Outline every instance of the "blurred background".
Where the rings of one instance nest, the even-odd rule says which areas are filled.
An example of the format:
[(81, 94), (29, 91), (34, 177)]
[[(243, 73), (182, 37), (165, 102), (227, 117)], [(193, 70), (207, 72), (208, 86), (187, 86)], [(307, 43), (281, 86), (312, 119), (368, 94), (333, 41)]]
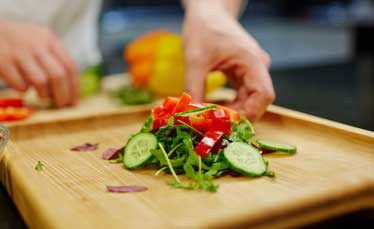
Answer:
[[(262, 46), (271, 56), (272, 60), (271, 73), (277, 95), (275, 104), (369, 130), (374, 130), (374, 69), (373, 52), (374, 30), (374, 1), (368, 0), (332, 0), (328, 1), (316, 0), (283, 1), (275, 0), (250, 0), (240, 19), (245, 29), (255, 37)], [(179, 0), (105, 0), (99, 23), (99, 42), (103, 57), (104, 69), (107, 74), (119, 73), (127, 70), (127, 66), (123, 61), (123, 47), (137, 37), (151, 30), (162, 28), (177, 32), (181, 31), (184, 12)]]

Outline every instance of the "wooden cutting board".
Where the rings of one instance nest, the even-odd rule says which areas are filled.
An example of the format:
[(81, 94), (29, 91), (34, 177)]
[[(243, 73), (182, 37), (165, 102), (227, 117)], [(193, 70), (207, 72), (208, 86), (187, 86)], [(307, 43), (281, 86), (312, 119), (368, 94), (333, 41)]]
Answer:
[[(156, 105), (162, 103), (163, 99), (156, 99), (154, 103), (142, 105), (123, 105), (117, 100), (113, 98), (112, 93), (123, 86), (129, 85), (129, 77), (127, 73), (122, 73), (104, 77), (101, 84), (101, 93), (97, 95), (81, 99), (79, 105), (74, 107), (67, 107), (59, 109), (53, 109), (49, 101), (41, 101), (37, 96), (36, 91), (30, 89), (27, 93), (23, 94), (18, 93), (12, 90), (0, 90), (0, 97), (17, 97), (21, 96), (25, 99), (25, 103), (33, 108), (35, 112), (28, 119), (20, 121), (6, 123), (7, 126), (11, 126), (26, 125), (34, 123), (41, 123), (65, 120), (71, 120), (88, 117), (93, 117), (103, 115), (109, 115), (117, 113), (130, 113), (144, 111), (148, 111)], [(207, 99), (209, 102), (228, 101), (235, 99), (235, 92), (229, 89), (221, 89), (221, 90), (208, 94)]]
[[(273, 228), (296, 226), (355, 210), (374, 207), (374, 133), (278, 107), (272, 105), (261, 121), (255, 124), (257, 137), (282, 141), (297, 145), (299, 150), (296, 155), (270, 154), (264, 156), (270, 163), (270, 169), (276, 172), (276, 178), (223, 177), (216, 180), (220, 187), (217, 193), (181, 190), (168, 187), (164, 182), (173, 180), (171, 175), (154, 176), (155, 171), (148, 169), (129, 171), (119, 164), (111, 164), (101, 158), (102, 151), (110, 147), (120, 147), (125, 143), (129, 135), (139, 130), (148, 112), (129, 112), (125, 110), (93, 116), (82, 117), (51, 122), (34, 122), (10, 126), (12, 137), (0, 161), (1, 179), (29, 228), (221, 228), (246, 227)], [(105, 185), (144, 185), (150, 189), (146, 192), (126, 194), (107, 193)], [(69, 148), (86, 142), (100, 143), (99, 149), (91, 152), (71, 152)], [(44, 170), (40, 172), (34, 170), (38, 160), (44, 163)]]

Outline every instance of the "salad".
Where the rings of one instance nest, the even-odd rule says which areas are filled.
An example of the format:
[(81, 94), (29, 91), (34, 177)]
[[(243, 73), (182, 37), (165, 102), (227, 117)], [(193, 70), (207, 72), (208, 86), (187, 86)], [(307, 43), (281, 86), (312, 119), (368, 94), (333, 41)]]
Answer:
[[(273, 177), (275, 173), (268, 169), (269, 164), (262, 156), (261, 151), (281, 151), (289, 153), (296, 153), (296, 146), (265, 140), (259, 140), (252, 143), (252, 138), (255, 134), (254, 128), (247, 118), (235, 111), (226, 107), (213, 104), (193, 102), (191, 96), (183, 92), (180, 98), (172, 97), (167, 97), (162, 105), (154, 108), (140, 131), (130, 137), (119, 159), (127, 169), (133, 170), (148, 166), (153, 166), (157, 168), (156, 176), (163, 172), (172, 174), (174, 181), (168, 183), (171, 187), (186, 189), (197, 189), (215, 192), (219, 186), (214, 184), (213, 179), (227, 174), (256, 177), (265, 176)], [(182, 182), (179, 178), (180, 173), (190, 178), (190, 182)]]

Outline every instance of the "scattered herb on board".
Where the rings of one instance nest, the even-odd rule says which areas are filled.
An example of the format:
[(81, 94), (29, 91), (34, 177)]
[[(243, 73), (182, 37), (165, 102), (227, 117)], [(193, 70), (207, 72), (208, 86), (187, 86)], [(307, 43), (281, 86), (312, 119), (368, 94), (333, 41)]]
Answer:
[(35, 169), (36, 170), (40, 172), (41, 171), (43, 171), (43, 163), (40, 161), (38, 161), (36, 166)]

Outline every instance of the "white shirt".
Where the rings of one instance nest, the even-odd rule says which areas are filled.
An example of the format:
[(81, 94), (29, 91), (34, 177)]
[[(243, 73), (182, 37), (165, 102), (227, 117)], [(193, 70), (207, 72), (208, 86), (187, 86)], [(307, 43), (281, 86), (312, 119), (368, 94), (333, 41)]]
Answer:
[(65, 47), (82, 69), (87, 66), (96, 64), (101, 61), (101, 56), (97, 45), (98, 17), (101, 4), (101, 0), (0, 0), (0, 19), (22, 22), (32, 23), (47, 27), (56, 33)]

